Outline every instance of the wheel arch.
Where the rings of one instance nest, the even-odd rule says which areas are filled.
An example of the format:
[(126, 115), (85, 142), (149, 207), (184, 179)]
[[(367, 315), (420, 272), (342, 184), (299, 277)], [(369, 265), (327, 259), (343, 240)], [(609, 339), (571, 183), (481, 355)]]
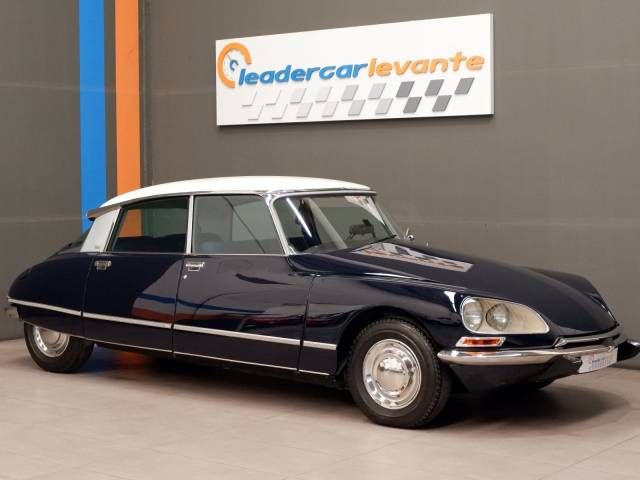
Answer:
[(352, 317), (343, 331), (337, 346), (337, 364), (336, 377), (340, 377), (344, 372), (348, 359), (350, 350), (353, 343), (361, 331), (376, 321), (386, 317), (399, 317), (411, 323), (422, 331), (430, 340), (436, 344), (425, 325), (412, 313), (404, 309), (392, 306), (375, 306), (359, 312)]

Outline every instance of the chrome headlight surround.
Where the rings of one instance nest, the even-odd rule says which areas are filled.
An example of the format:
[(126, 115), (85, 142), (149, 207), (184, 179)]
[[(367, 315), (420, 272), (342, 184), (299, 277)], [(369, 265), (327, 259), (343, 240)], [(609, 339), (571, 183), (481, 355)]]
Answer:
[(539, 313), (529, 307), (518, 303), (489, 298), (475, 297), (466, 297), (460, 307), (460, 312), (465, 328), (471, 332), (479, 334), (501, 335), (510, 334), (544, 334), (549, 332), (549, 326)]

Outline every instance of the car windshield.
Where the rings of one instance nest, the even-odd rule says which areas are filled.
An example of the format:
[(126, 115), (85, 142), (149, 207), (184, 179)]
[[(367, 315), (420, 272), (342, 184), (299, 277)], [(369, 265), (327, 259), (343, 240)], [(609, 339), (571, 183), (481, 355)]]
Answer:
[(290, 247), (294, 252), (324, 252), (357, 247), (387, 239), (396, 235), (396, 231), (389, 220), (370, 195), (313, 195), (308, 196), (290, 196), (277, 199), (273, 204)]

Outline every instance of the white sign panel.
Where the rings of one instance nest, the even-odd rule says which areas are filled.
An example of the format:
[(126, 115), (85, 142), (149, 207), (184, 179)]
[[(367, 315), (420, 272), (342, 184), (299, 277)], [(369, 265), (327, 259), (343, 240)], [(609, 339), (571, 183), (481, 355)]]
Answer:
[(330, 121), (493, 114), (493, 51), (492, 14), (466, 16), (243, 38), (216, 41), (216, 63), (217, 125)]

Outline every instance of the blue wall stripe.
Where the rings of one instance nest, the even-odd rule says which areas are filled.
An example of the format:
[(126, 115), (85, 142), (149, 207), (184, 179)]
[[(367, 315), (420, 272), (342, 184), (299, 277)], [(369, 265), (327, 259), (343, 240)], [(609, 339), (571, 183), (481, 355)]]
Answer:
[(106, 122), (105, 99), (105, 63), (104, 0), (78, 0), (80, 95), (80, 138), (81, 176), (81, 208), (84, 228), (88, 227), (90, 223), (86, 218), (87, 211), (98, 206), (106, 200), (107, 193), (106, 168)]

